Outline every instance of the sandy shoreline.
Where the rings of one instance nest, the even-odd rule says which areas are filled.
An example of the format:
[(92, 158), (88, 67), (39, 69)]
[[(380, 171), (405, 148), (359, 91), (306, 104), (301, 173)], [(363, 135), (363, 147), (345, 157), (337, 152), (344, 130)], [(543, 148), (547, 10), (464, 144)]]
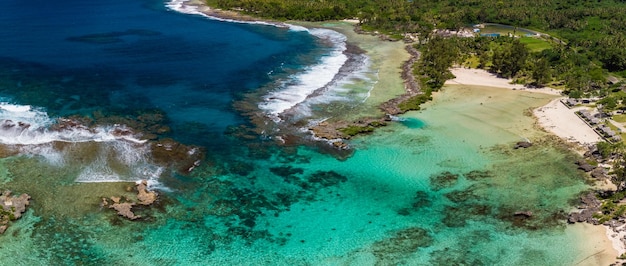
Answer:
[(581, 108), (567, 108), (560, 100), (563, 98), (559, 98), (552, 101), (547, 105), (536, 109), (533, 112), (541, 126), (548, 131), (570, 142), (574, 142), (584, 146), (602, 141), (602, 138), (597, 133), (574, 113)]
[(476, 69), (460, 68), (456, 67), (456, 68), (449, 69), (456, 78), (446, 81), (445, 85), (473, 85), (506, 88), (516, 90), (523, 90), (525, 91), (542, 93), (554, 95), (561, 95), (559, 90), (552, 89), (547, 87), (535, 89), (531, 89), (519, 84), (513, 84), (511, 79), (498, 78), (496, 75), (481, 69)]
[(618, 251), (614, 238), (610, 235), (613, 231), (609, 228), (599, 225), (593, 225), (585, 223), (577, 223), (579, 224), (569, 225), (567, 230), (577, 231), (585, 241), (584, 243), (580, 243), (584, 251), (580, 254), (582, 258), (574, 265), (609, 265), (616, 262), (619, 255), (622, 254), (622, 250)]
[[(574, 113), (581, 108), (568, 108), (560, 100), (566, 97), (556, 97), (546, 105), (533, 110), (533, 113), (536, 118), (539, 125), (547, 131), (569, 142), (584, 146), (602, 141), (601, 137)], [(589, 244), (584, 248), (592, 248), (589, 251), (590, 255), (578, 263), (581, 265), (608, 265), (615, 262), (617, 256), (626, 253), (626, 248), (622, 240), (626, 235), (625, 231), (616, 232), (608, 226), (601, 225), (579, 224), (569, 226), (580, 231)], [(502, 88), (554, 95), (560, 96), (560, 91), (549, 88), (535, 89), (530, 89), (518, 84), (511, 84), (511, 80), (500, 78), (484, 70), (476, 69), (454, 68), (450, 70), (457, 78), (446, 81), (446, 85), (472, 85)]]
[[(563, 97), (558, 97), (545, 106), (537, 108), (533, 112), (538, 121), (539, 125), (546, 130), (556, 135), (569, 142), (573, 142), (582, 145), (592, 144), (602, 140), (600, 136), (594, 131), (575, 114), (576, 108), (570, 109), (560, 102)], [(550, 88), (530, 89), (518, 84), (512, 84), (510, 79), (499, 78), (495, 75), (480, 69), (453, 68), (451, 71), (457, 78), (446, 81), (446, 85), (475, 85), (504, 88), (560, 96), (560, 91)]]
[[(374, 63), (379, 65), (380, 81), (372, 91), (372, 96), (369, 100), (377, 104), (392, 94), (399, 94), (403, 92), (403, 84), (399, 77), (395, 78), (391, 76), (399, 76), (400, 65), (396, 59), (408, 59), (408, 53), (402, 49), (403, 45), (389, 45), (383, 47), (373, 44), (373, 40), (377, 37), (360, 35), (347, 31), (348, 27), (331, 24), (325, 28), (333, 28), (348, 36), (348, 41), (352, 42), (367, 50), (369, 55), (373, 57)], [(533, 110), (540, 125), (548, 131), (564, 139), (582, 144), (590, 144), (601, 140), (598, 135), (575, 115), (573, 110), (566, 107), (556, 98), (547, 105)], [(603, 226), (583, 225), (573, 225), (571, 229), (583, 235), (589, 242), (583, 243), (585, 249), (590, 255), (578, 263), (581, 265), (607, 265), (614, 262), (616, 257), (626, 251), (618, 238), (610, 229)], [(530, 89), (518, 84), (511, 84), (510, 80), (499, 78), (494, 75), (483, 70), (458, 68), (452, 68), (452, 73), (457, 77), (445, 83), (449, 85), (474, 85), (494, 87), (548, 94), (558, 97), (561, 91), (548, 88), (536, 89)], [(192, 0), (181, 3), (185, 5), (193, 6), (206, 15), (227, 20), (253, 21), (260, 22), (258, 20), (232, 12), (213, 9), (196, 0)], [(306, 26), (322, 26), (317, 23), (311, 23)], [(379, 90), (375, 89), (384, 87), (394, 89)]]

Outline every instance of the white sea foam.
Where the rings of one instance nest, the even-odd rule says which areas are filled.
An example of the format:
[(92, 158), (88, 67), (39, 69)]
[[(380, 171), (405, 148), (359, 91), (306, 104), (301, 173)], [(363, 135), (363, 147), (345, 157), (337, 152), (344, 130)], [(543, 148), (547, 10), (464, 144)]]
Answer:
[(147, 179), (151, 188), (157, 188), (161, 190), (168, 189), (157, 181), (165, 169), (151, 163), (149, 146), (145, 144), (146, 140), (140, 140), (132, 136), (131, 131), (122, 125), (102, 126), (93, 128), (89, 128), (71, 120), (50, 118), (46, 112), (41, 109), (27, 105), (18, 105), (0, 101), (0, 144), (11, 145), (17, 148), (20, 154), (31, 156), (39, 156), (52, 165), (60, 166), (73, 163), (68, 160), (66, 151), (53, 148), (54, 142), (64, 142), (80, 144), (86, 142), (96, 142), (98, 146), (96, 159), (90, 162), (80, 162), (86, 164), (76, 179), (75, 182), (129, 182)]
[[(282, 28), (287, 28), (293, 31), (309, 31), (306, 27), (280, 22), (272, 22), (253, 20), (241, 20), (222, 18), (210, 15), (206, 13), (199, 10), (199, 6), (185, 4), (191, 0), (171, 0), (165, 4), (168, 9), (185, 14), (198, 15), (214, 20), (219, 21), (233, 23), (249, 24), (270, 26)], [(204, 7), (208, 9), (210, 7)]]
[(331, 83), (341, 68), (346, 62), (348, 58), (344, 53), (346, 49), (346, 36), (338, 32), (326, 29), (310, 29), (309, 32), (316, 37), (332, 42), (334, 46), (330, 52), (321, 58), (320, 63), (310, 66), (301, 73), (294, 76), (280, 88), (266, 96), (264, 102), (258, 106), (269, 114), (276, 117), (285, 111), (305, 101), (309, 95)]
[(181, 13), (194, 15), (198, 15), (206, 17), (213, 20), (234, 23), (252, 24), (261, 25), (266, 25), (270, 26), (283, 27), (291, 28), (290, 25), (283, 23), (272, 23), (261, 21), (246, 21), (230, 19), (221, 18), (209, 15), (200, 11), (198, 6), (184, 4), (190, 0), (173, 0), (166, 3), (166, 7), (170, 9)]
[[(165, 168), (150, 163), (150, 151), (146, 145), (127, 142), (117, 141), (115, 142), (109, 142), (98, 144), (102, 145), (98, 151), (97, 158), (85, 166), (75, 181), (84, 183), (95, 182), (132, 182), (142, 180), (148, 180), (153, 184), (158, 184), (158, 180)], [(115, 164), (115, 168), (111, 167)]]
[(379, 70), (377, 70), (375, 74), (375, 81), (371, 86), (367, 92), (362, 102), (363, 103), (367, 101), (371, 95), (372, 90), (374, 89), (379, 80)]
[(95, 142), (103, 142), (124, 140), (136, 143), (142, 143), (146, 140), (140, 140), (130, 136), (118, 136), (114, 134), (116, 127), (99, 127), (91, 129), (87, 128), (76, 128), (56, 130), (52, 130), (42, 127), (35, 127), (27, 123), (13, 122), (13, 120), (5, 120), (0, 122), (0, 143), (12, 145), (38, 145), (55, 142), (69, 142), (73, 143), (94, 141)]
[[(28, 105), (19, 105), (0, 102), (0, 143), (11, 145), (40, 145), (57, 141), (66, 142), (90, 142), (88, 141), (102, 142), (124, 140), (136, 143), (142, 143), (146, 140), (140, 140), (132, 136), (126, 135), (115, 134), (116, 131), (126, 131), (125, 127), (120, 125), (116, 125), (104, 127), (88, 128), (81, 125), (74, 125), (53, 130), (49, 128), (58, 121), (50, 118), (46, 112)], [(67, 122), (70, 120), (62, 120), (59, 122)]]
[(89, 183), (116, 182), (120, 182), (125, 181), (106, 164), (99, 162), (95, 162), (84, 169), (79, 175), (74, 182)]
[[(292, 31), (298, 31), (307, 32), (320, 39), (329, 41), (333, 43), (333, 47), (327, 55), (323, 56), (319, 63), (309, 67), (301, 73), (294, 76), (289, 80), (283, 83), (281, 87), (277, 90), (264, 97), (265, 101), (258, 106), (268, 113), (276, 122), (280, 120), (279, 115), (289, 109), (305, 101), (313, 93), (331, 83), (341, 68), (349, 58), (343, 53), (346, 49), (346, 36), (338, 32), (332, 30), (315, 28), (311, 29), (301, 26), (278, 22), (250, 21), (243, 21), (219, 18), (205, 14), (199, 10), (198, 6), (184, 4), (190, 0), (173, 0), (165, 4), (169, 9), (186, 14), (202, 15), (211, 19), (228, 22), (266, 25), (287, 28)], [(306, 110), (298, 110), (306, 113)]]
[(137, 167), (133, 167), (131, 174), (127, 175), (122, 174), (115, 171), (105, 162), (98, 160), (83, 169), (74, 182), (86, 183), (117, 182), (137, 182), (143, 180), (148, 180), (148, 186), (152, 188), (156, 188), (160, 190), (167, 190), (167, 188), (161, 184), (158, 180), (164, 170), (163, 167), (147, 164), (142, 165)]
[(289, 113), (291, 117), (297, 120), (304, 118), (309, 118), (314, 115), (313, 110), (314, 106), (318, 105), (327, 104), (334, 102), (352, 102), (355, 104), (364, 102), (370, 95), (378, 80), (378, 72), (372, 72), (370, 58), (363, 54), (356, 55), (343, 65), (347, 68), (340, 70), (340, 73), (336, 74), (332, 81), (327, 84), (322, 88), (315, 91), (315, 93), (310, 95), (302, 102), (289, 109)]
[(65, 165), (65, 158), (63, 153), (53, 148), (51, 144), (47, 144), (43, 145), (33, 145), (21, 146), (18, 151), (22, 154), (33, 156), (39, 156), (43, 158), (47, 162), (51, 165), (59, 167)]
[(0, 102), (0, 122), (10, 120), (16, 123), (21, 122), (35, 128), (44, 127), (48, 126), (54, 122), (53, 120), (49, 118), (46, 112), (37, 109), (29, 105), (21, 105), (13, 104), (6, 102)]

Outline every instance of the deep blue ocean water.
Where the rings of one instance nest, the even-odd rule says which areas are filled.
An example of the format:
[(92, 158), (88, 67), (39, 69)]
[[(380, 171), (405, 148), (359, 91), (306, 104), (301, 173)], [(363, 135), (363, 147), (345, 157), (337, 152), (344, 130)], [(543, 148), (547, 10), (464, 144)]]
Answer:
[[(0, 187), (32, 195), (31, 208), (0, 237), (0, 264), (17, 265), (463, 265), (571, 265), (589, 255), (570, 243), (580, 235), (568, 234), (560, 219), (572, 198), (585, 187), (568, 154), (553, 147), (531, 149), (522, 153), (485, 136), (484, 132), (498, 132), (498, 141), (516, 141), (519, 136), (479, 121), (468, 126), (455, 120), (472, 106), (457, 112), (450, 100), (417, 115), (410, 115), (371, 136), (354, 140), (355, 154), (344, 161), (307, 146), (280, 146), (251, 130), (247, 117), (232, 105), (236, 102), (257, 106), (262, 99), (245, 97), (302, 71), (334, 50), (332, 46), (305, 32), (270, 26), (220, 22), (168, 10), (163, 1), (146, 0), (104, 1), (4, 1), (0, 3), (0, 115), (18, 113), (32, 125), (50, 118), (83, 115), (102, 123), (133, 122), (132, 126), (151, 128), (149, 121), (159, 121), (158, 126), (172, 128), (158, 136), (158, 144), (176, 150), (176, 146), (163, 138), (201, 147), (206, 154), (190, 174), (183, 174), (165, 161), (162, 169), (154, 165), (146, 143), (105, 139), (90, 131), (86, 137), (31, 131), (2, 141), (18, 145), (0, 145)], [(103, 197), (128, 196), (128, 183), (84, 183), (75, 181), (96, 180), (133, 181), (139, 178), (155, 178), (159, 183), (160, 200), (152, 206), (133, 208), (143, 218), (137, 221), (125, 220), (101, 204)], [(521, 209), (534, 211), (534, 218), (523, 222), (511, 215)], [(193, 150), (184, 150), (173, 155), (193, 154)], [(530, 173), (525, 169), (542, 169), (542, 173)], [(26, 142), (44, 138), (56, 141)], [(485, 150), (480, 145), (495, 146)]]
[[(43, 1), (26, 2), (20, 1), (3, 1), (0, 22), (0, 59), (11, 64), (20, 64), (23, 69), (18, 69), (22, 75), (48, 75), (52, 78), (65, 79), (84, 79), (91, 84), (78, 83), (58, 94), (60, 99), (68, 94), (91, 100), (96, 107), (107, 109), (159, 108), (167, 113), (173, 125), (183, 126), (185, 122), (201, 123), (212, 136), (219, 136), (227, 126), (243, 122), (231, 109), (231, 102), (235, 96), (259, 87), (270, 80), (270, 73), (277, 74), (287, 65), (297, 68), (303, 57), (315, 57), (320, 47), (308, 33), (291, 31), (274, 27), (212, 21), (200, 16), (187, 15), (166, 9), (162, 1), (109, 1), (105, 2), (65, 1), (54, 3)], [(80, 110), (43, 104), (49, 113), (66, 115)], [(175, 127), (174, 134), (186, 142), (208, 144), (205, 140), (189, 137)], [(32, 98), (14, 99), (21, 104), (39, 105)], [(11, 92), (5, 90), (4, 96), (12, 97)]]

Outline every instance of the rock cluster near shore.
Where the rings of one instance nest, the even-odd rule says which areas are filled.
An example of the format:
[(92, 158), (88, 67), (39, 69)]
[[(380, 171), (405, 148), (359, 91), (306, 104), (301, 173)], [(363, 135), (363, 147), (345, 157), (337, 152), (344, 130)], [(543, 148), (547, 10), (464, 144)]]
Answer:
[(10, 222), (19, 219), (26, 210), (26, 207), (29, 205), (31, 197), (27, 194), (22, 194), (18, 196), (12, 196), (10, 191), (4, 191), (0, 196), (0, 206), (2, 209), (0, 215), (0, 234), (4, 233), (8, 227)]
[(514, 149), (524, 148), (528, 148), (532, 146), (532, 143), (528, 141), (520, 141), (515, 144)]
[(403, 64), (402, 69), (402, 77), (404, 81), (405, 93), (395, 98), (388, 100), (380, 105), (379, 109), (385, 113), (385, 117), (373, 118), (364, 118), (358, 121), (350, 122), (343, 121), (329, 122), (322, 122), (309, 129), (316, 138), (324, 139), (330, 143), (336, 148), (341, 149), (348, 149), (349, 147), (345, 141), (355, 135), (368, 133), (372, 132), (374, 128), (386, 125), (386, 122), (392, 121), (390, 116), (401, 114), (405, 112), (398, 105), (409, 100), (413, 97), (422, 93), (418, 82), (413, 74), (412, 67), (416, 61), (420, 59), (420, 52), (410, 45), (406, 45), (406, 50), (411, 55), (410, 59)]
[(147, 181), (145, 180), (140, 181), (142, 182), (138, 182), (135, 188), (137, 191), (137, 202), (127, 198), (122, 202), (121, 197), (112, 196), (109, 198), (102, 198), (101, 207), (107, 207), (116, 211), (118, 215), (126, 218), (130, 220), (135, 220), (141, 218), (141, 216), (135, 214), (132, 210), (134, 206), (138, 205), (143, 205), (147, 206), (153, 204), (157, 200), (158, 196), (156, 192), (147, 190)]
[(421, 93), (422, 93), (419, 83), (413, 73), (413, 67), (416, 62), (419, 61), (421, 55), (420, 52), (411, 45), (408, 45), (404, 47), (411, 56), (407, 61), (403, 63), (401, 75), (404, 82), (405, 89), (405, 93), (395, 98), (389, 100), (380, 105), (380, 109), (388, 115), (396, 115), (404, 113), (399, 106), (400, 104)]
[(582, 204), (578, 206), (579, 212), (573, 212), (569, 214), (568, 223), (585, 222), (597, 225), (599, 222), (597, 218), (593, 217), (595, 213), (599, 212), (601, 205), (601, 201), (597, 199), (597, 198), (594, 192), (591, 192), (584, 195), (580, 198)]

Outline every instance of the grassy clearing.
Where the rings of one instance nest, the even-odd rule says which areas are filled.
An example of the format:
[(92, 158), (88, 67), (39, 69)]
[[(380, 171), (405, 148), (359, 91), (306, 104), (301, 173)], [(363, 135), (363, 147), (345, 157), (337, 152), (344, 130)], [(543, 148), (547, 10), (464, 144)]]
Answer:
[(626, 123), (626, 114), (618, 114), (620, 115), (616, 115), (612, 116), (612, 119), (617, 122), (622, 123)]
[(480, 66), (480, 61), (478, 57), (474, 55), (472, 55), (465, 59), (465, 60), (461, 65), (465, 67), (474, 68), (478, 68), (479, 64)]
[(550, 49), (551, 48), (551, 44), (547, 41), (539, 38), (531, 37), (520, 37), (520, 42), (526, 45), (528, 49), (529, 49), (533, 52), (539, 52), (546, 49)]
[(524, 29), (518, 28), (512, 27), (514, 26), (500, 25), (486, 25), (482, 30), (481, 28), (481, 33), (497, 33), (504, 36), (505, 36), (509, 34), (520, 36), (518, 35), (532, 34), (532, 32)]

